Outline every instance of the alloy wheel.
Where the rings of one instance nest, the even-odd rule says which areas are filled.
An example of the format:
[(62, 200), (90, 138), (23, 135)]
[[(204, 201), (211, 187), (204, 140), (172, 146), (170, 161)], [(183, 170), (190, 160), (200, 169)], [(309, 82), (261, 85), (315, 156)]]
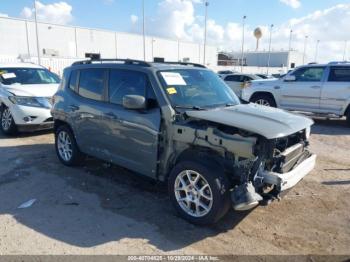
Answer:
[(70, 161), (73, 155), (73, 151), (72, 144), (69, 134), (65, 131), (60, 131), (58, 135), (57, 145), (59, 154), (62, 159), (67, 162)]
[(189, 215), (195, 217), (202, 217), (208, 214), (212, 208), (213, 202), (213, 196), (212, 191), (209, 184), (203, 176), (197, 172), (190, 170), (184, 170), (176, 177), (175, 184), (175, 196), (178, 203), (181, 208)]
[(270, 103), (266, 100), (264, 99), (259, 99), (254, 103), (261, 105), (270, 107)]
[(7, 108), (2, 112), (1, 123), (3, 130), (8, 131), (10, 129), (13, 119), (12, 120), (12, 115), (9, 109)]

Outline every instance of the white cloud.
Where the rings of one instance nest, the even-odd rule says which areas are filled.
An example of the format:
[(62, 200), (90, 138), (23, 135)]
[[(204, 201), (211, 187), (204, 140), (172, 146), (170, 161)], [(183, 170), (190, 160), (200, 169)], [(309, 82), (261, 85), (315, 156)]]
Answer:
[[(69, 24), (72, 20), (73, 19), (72, 12), (72, 6), (65, 2), (58, 2), (46, 5), (40, 2), (41, 1), (36, 1), (37, 13), (37, 17), (39, 21), (40, 21), (59, 24), (64, 24), (62, 25)], [(21, 13), (21, 17), (28, 19), (33, 19), (34, 17), (34, 9), (31, 7), (24, 7)]]
[[(305, 34), (309, 36), (307, 44), (307, 56), (310, 62), (314, 59), (315, 48), (317, 40), (321, 41), (319, 47), (319, 62), (342, 59), (345, 40), (350, 40), (348, 25), (350, 24), (350, 4), (340, 4), (324, 10), (316, 11), (306, 16), (289, 20), (282, 24), (275, 25), (273, 29), (272, 40), (272, 50), (287, 50), (289, 43), (289, 34), (291, 27), (293, 31), (292, 48), (302, 52), (304, 47)], [(195, 7), (197, 0), (162, 0), (158, 5), (155, 18), (151, 19), (146, 18), (146, 33), (152, 35), (171, 38), (178, 38), (184, 40), (189, 40), (203, 43), (204, 36), (204, 22), (202, 14), (195, 14)], [(207, 27), (207, 38), (208, 44), (214, 45), (224, 50), (232, 50), (239, 51), (241, 47), (242, 35), (242, 27), (241, 22), (229, 22), (224, 25), (219, 24), (209, 16)], [(245, 50), (255, 50), (256, 46), (256, 40), (253, 34), (254, 29), (258, 26), (262, 29), (263, 36), (260, 42), (260, 50), (268, 50), (269, 34), (269, 25), (250, 25), (248, 19), (245, 31)], [(136, 31), (140, 32), (140, 21), (136, 21), (133, 27)]]
[(137, 23), (139, 19), (138, 16), (134, 15), (131, 15), (130, 18), (132, 24), (136, 24)]
[(8, 17), (8, 15), (3, 13), (0, 13), (0, 17)]
[(300, 0), (281, 0), (279, 1), (293, 8), (295, 8), (295, 9), (300, 7), (301, 5), (301, 4)]

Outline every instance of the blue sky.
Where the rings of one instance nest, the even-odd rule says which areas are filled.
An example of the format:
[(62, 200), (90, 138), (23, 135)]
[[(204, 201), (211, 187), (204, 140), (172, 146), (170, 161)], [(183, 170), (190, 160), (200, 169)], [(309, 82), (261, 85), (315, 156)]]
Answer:
[[(215, 19), (218, 24), (225, 24), (229, 22), (240, 22), (242, 15), (248, 15), (247, 23), (253, 26), (272, 23), (276, 24), (280, 24), (291, 18), (300, 17), (304, 16), (317, 10), (321, 10), (348, 1), (332, 0), (307, 0), (303, 1), (300, 7), (296, 9), (290, 7), (277, 0), (211, 0), (209, 8), (209, 18)], [(130, 15), (134, 14), (141, 17), (141, 0), (65, 0), (72, 8), (73, 19), (70, 23), (74, 25), (122, 31), (131, 31)], [(7, 14), (12, 17), (19, 17), (22, 10), (25, 6), (29, 7), (33, 5), (33, 0), (0, 0), (0, 13)], [(146, 4), (146, 16), (150, 17), (154, 16), (159, 0), (145, 0)], [(196, 15), (203, 15), (204, 9), (202, 4), (195, 4), (195, 11)], [(60, 1), (45, 0), (40, 0), (44, 5)]]
[[(307, 53), (313, 54), (317, 41), (320, 40), (319, 49), (320, 61), (338, 60), (342, 59), (345, 50), (346, 58), (350, 59), (350, 0), (209, 0), (210, 4), (208, 10), (208, 27), (207, 34), (208, 44), (217, 46), (221, 50), (240, 50), (242, 39), (242, 16), (247, 15), (245, 30), (245, 48), (250, 51), (255, 49), (254, 29), (258, 26), (263, 30), (263, 37), (260, 42), (260, 48), (266, 50), (268, 46), (269, 25), (274, 24), (272, 36), (273, 40), (272, 49), (279, 50), (288, 48), (290, 30), (293, 30), (292, 48), (299, 51), (303, 51), (305, 36), (308, 36)], [(142, 26), (142, 0), (37, 0), (38, 20), (54, 23), (129, 32), (140, 33)], [(204, 35), (204, 0), (145, 0), (146, 28), (146, 34), (155, 36), (203, 43)], [(0, 16), (19, 17), (33, 19), (33, 0), (0, 0)]]

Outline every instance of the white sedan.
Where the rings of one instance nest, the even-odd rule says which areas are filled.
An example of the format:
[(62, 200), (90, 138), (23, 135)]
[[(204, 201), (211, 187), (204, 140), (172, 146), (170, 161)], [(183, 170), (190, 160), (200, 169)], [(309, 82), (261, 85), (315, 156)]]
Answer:
[(57, 90), (60, 80), (58, 76), (45, 68), (31, 63), (18, 63), (16, 64), (0, 64), (0, 121), (1, 123), (0, 128), (4, 133), (9, 135), (14, 134), (18, 131), (30, 131), (53, 128), (53, 120), (50, 112), (51, 108), (51, 98)]

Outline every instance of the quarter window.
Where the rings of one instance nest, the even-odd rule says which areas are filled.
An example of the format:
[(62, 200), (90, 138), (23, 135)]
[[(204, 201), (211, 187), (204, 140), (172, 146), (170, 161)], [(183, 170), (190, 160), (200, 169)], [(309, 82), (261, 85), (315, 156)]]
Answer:
[(328, 81), (333, 82), (350, 82), (350, 67), (331, 67), (330, 72), (329, 78)]
[(241, 76), (239, 75), (229, 75), (231, 76), (227, 76), (225, 79), (225, 81), (234, 82), (241, 82)]
[(78, 72), (77, 70), (73, 70), (71, 73), (70, 79), (69, 82), (69, 87), (72, 91), (76, 91), (77, 90), (76, 86), (77, 84), (77, 80)]
[(95, 100), (101, 101), (103, 100), (104, 86), (104, 81), (105, 69), (99, 68), (95, 68), (93, 69), (86, 69), (80, 70), (79, 83), (79, 94), (83, 97)]
[(295, 71), (295, 72), (291, 74), (294, 75), (296, 79), (296, 81), (301, 82), (318, 82), (322, 80), (323, 75), (325, 68), (323, 67), (304, 67), (306, 68), (301, 68)]
[(123, 97), (126, 95), (136, 95), (145, 96), (146, 92), (146, 88), (148, 84), (147, 76), (144, 73), (135, 71), (125, 70), (111, 69), (109, 77), (109, 87), (108, 91), (109, 97), (109, 101), (114, 104), (122, 105)]

